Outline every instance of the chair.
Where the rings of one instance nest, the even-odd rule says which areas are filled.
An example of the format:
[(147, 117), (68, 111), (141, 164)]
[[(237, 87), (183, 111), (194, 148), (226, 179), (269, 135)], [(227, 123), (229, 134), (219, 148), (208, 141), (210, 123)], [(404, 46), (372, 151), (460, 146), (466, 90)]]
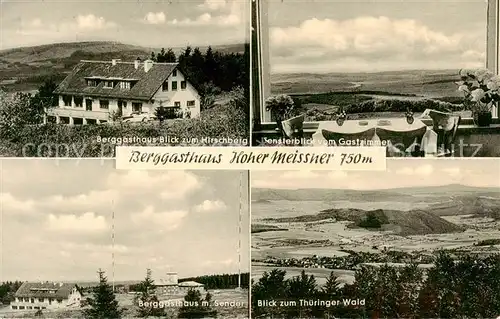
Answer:
[(394, 157), (399, 155), (405, 155), (408, 149), (410, 149), (410, 153), (412, 157), (420, 157), (424, 155), (420, 149), (421, 142), (427, 130), (426, 126), (421, 127), (421, 128), (410, 131), (396, 131), (388, 130), (383, 128), (377, 127), (376, 132), (381, 141), (384, 141), (388, 144), (387, 149), (387, 157)]
[[(292, 118), (282, 121), (282, 134), (284, 138), (293, 139), (302, 139), (304, 134), (303, 130), (303, 126), (305, 118), (305, 114), (301, 114), (303, 115), (296, 116)], [(299, 143), (300, 147), (301, 143)]]
[(323, 129), (322, 134), (324, 138), (328, 143), (328, 145), (339, 146), (365, 146), (359, 143), (368, 141), (372, 141), (372, 140), (375, 135), (375, 128), (371, 128), (362, 132), (352, 133), (342, 133), (334, 132)]
[(427, 109), (421, 116), (427, 116), (431, 118), (433, 122), (433, 129), (437, 134), (438, 153), (437, 157), (451, 157), (453, 154), (454, 143), (456, 135), (456, 133), (461, 121), (461, 116), (450, 113)]

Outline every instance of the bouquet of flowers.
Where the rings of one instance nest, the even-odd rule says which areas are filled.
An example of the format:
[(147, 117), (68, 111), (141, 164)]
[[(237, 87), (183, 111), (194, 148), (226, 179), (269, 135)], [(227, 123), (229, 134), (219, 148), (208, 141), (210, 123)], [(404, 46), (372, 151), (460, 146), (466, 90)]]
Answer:
[(482, 113), (490, 112), (493, 106), (500, 101), (500, 76), (496, 75), (488, 70), (484, 69), (472, 70), (461, 69), (460, 71), (461, 81), (456, 82), (459, 91), (463, 93), (467, 103), (465, 105), (470, 107), (473, 112)]

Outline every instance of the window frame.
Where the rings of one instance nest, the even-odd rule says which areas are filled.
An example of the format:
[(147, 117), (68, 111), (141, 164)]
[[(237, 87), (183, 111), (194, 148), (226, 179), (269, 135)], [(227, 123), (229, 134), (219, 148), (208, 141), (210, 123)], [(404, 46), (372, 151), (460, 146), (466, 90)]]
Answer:
[(99, 102), (99, 108), (102, 109), (109, 110), (109, 106), (110, 102), (109, 100), (100, 99)]
[(166, 81), (162, 84), (162, 92), (166, 92), (169, 91), (169, 83), (170, 82)]
[(178, 84), (177, 82), (179, 81), (172, 81), (171, 84), (171, 91), (178, 91)]
[[(255, 44), (250, 44), (256, 46), (255, 50), (257, 55), (257, 71), (255, 75), (256, 79), (257, 91), (258, 96), (254, 97), (254, 101), (252, 110), (254, 123), (256, 125), (264, 125), (275, 124), (271, 119), (270, 113), (265, 108), (265, 100), (271, 95), (270, 66), (269, 35), (268, 6), (270, 0), (252, 0), (253, 7), (252, 9), (254, 17), (251, 20), (253, 33), (252, 36), (256, 38)], [(487, 0), (487, 11), (486, 52), (485, 67), (496, 74), (500, 75), (500, 0)], [(499, 120), (498, 108), (494, 107), (492, 110), (492, 116), (494, 120)], [(321, 121), (308, 122), (311, 123), (318, 123)]]
[(181, 90), (186, 90), (187, 88), (187, 81), (185, 80), (181, 81), (180, 80), (181, 84), (180, 86)]
[(189, 100), (186, 102), (186, 106), (192, 108), (196, 106), (196, 101), (194, 100)]

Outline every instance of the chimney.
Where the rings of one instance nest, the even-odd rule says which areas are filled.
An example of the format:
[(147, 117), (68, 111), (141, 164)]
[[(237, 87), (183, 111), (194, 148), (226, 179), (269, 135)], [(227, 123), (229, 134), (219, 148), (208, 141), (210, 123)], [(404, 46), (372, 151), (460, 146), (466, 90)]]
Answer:
[(138, 58), (134, 61), (134, 66), (136, 70), (137, 68), (138, 70), (139, 66), (141, 60)]
[(112, 59), (112, 65), (115, 66), (119, 60), (120, 62), (121, 60), (121, 59)]
[(151, 69), (153, 65), (153, 61), (148, 59), (149, 60), (144, 61), (144, 71), (147, 72)]

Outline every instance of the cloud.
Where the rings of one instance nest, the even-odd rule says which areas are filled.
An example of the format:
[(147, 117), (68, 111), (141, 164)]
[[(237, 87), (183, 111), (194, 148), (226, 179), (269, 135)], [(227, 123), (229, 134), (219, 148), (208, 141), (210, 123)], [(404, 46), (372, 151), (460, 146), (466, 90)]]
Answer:
[(195, 18), (175, 19), (169, 22), (172, 25), (189, 27), (190, 26), (212, 26), (227, 27), (236, 26), (242, 24), (244, 11), (245, 13), (243, 2), (236, 0), (231, 1), (219, 0), (207, 0), (198, 6), (199, 9), (206, 11)]
[(47, 225), (49, 230), (59, 232), (70, 232), (68, 233), (76, 232), (80, 233), (95, 232), (99, 232), (108, 230), (108, 226), (104, 217), (103, 216), (99, 216), (92, 212), (88, 212), (81, 215), (59, 215), (59, 216), (52, 214), (48, 215), (47, 220)]
[(36, 203), (32, 200), (21, 200), (9, 193), (0, 193), (0, 197), (1, 213), (10, 213), (14, 214), (18, 212), (33, 212)]
[(78, 15), (76, 18), (76, 24), (78, 29), (85, 30), (100, 30), (113, 27), (117, 26), (114, 22), (110, 22), (106, 21), (104, 17), (98, 17), (92, 14), (87, 14), (89, 15)]
[(183, 171), (169, 171), (159, 174), (146, 171), (134, 170), (130, 171), (110, 174), (106, 184), (109, 188), (113, 189), (116, 185), (120, 185), (120, 196), (125, 197), (130, 195), (137, 196), (141, 194), (145, 196), (158, 195), (164, 200), (174, 199), (179, 200), (183, 199), (192, 192), (199, 189), (203, 186), (203, 182), (198, 177), (192, 173)]
[(434, 169), (432, 165), (428, 164), (426, 165), (422, 165), (414, 167), (406, 167), (396, 170), (396, 174), (402, 175), (423, 176), (429, 175), (433, 173)]
[(153, 13), (155, 12), (148, 12), (144, 18), (144, 22), (150, 24), (162, 24), (166, 22), (166, 16), (164, 12), (159, 12)]
[(209, 213), (221, 211), (225, 210), (227, 207), (225, 203), (223, 201), (219, 200), (212, 201), (210, 200), (206, 200), (202, 203), (194, 207), (194, 211), (200, 213)]
[(22, 24), (20, 28), (16, 30), (16, 34), (24, 36), (31, 36), (42, 37), (50, 39), (53, 38), (55, 39), (64, 34), (72, 34), (72, 35), (84, 33), (89, 33), (102, 30), (114, 28), (118, 26), (115, 22), (108, 21), (103, 17), (92, 14), (85, 15), (77, 15), (71, 20), (58, 23), (47, 23), (38, 18), (33, 20), (27, 24)]
[(225, 9), (228, 5), (229, 1), (223, 0), (205, 0), (203, 4), (198, 5), (198, 8), (202, 10), (206, 10), (213, 11)]
[(161, 212), (157, 212), (153, 206), (148, 206), (141, 212), (131, 215), (131, 218), (133, 222), (140, 226), (148, 225), (151, 227), (156, 227), (163, 230), (173, 230), (177, 228), (181, 225), (184, 218), (188, 215), (187, 211), (182, 210), (178, 210)]
[(319, 19), (315, 18), (306, 20), (296, 26), (272, 28), (270, 35), (271, 47), (274, 63), (278, 64), (275, 71), (303, 71), (311, 67), (315, 70), (325, 68), (324, 72), (331, 72), (335, 70), (369, 70), (376, 71), (378, 67), (383, 68), (392, 67), (396, 69), (416, 63), (422, 66), (447, 68), (449, 66), (456, 68), (463, 66), (483, 65), (485, 54), (480, 40), (484, 40), (484, 30), (459, 32), (447, 34), (438, 30), (432, 29), (419, 21), (410, 19), (394, 19), (383, 16), (363, 16), (347, 20)]

